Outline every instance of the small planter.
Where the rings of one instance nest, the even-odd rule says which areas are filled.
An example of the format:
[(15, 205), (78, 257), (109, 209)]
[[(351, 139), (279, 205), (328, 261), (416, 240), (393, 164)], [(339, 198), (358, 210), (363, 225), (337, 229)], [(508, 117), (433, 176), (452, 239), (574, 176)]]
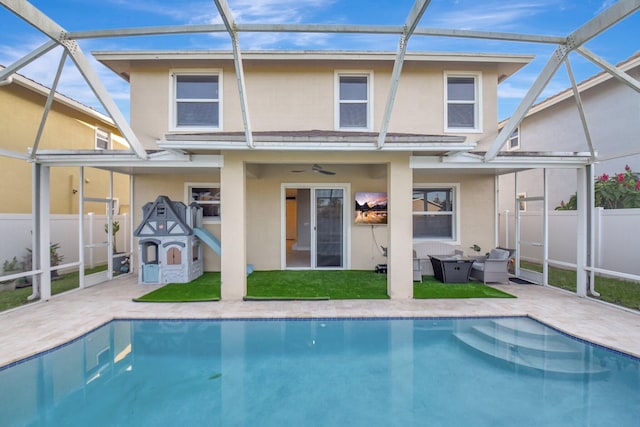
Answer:
[[(16, 289), (16, 285), (19, 281), (21, 279), (15, 279), (11, 280), (8, 280), (0, 282), (0, 292), (8, 291), (12, 291)], [(1, 274), (4, 275), (9, 275), (18, 273), (21, 271), (5, 271)]]
[(118, 274), (123, 274), (129, 272), (129, 256), (123, 253), (114, 254), (112, 259), (113, 263), (112, 269), (113, 273)]

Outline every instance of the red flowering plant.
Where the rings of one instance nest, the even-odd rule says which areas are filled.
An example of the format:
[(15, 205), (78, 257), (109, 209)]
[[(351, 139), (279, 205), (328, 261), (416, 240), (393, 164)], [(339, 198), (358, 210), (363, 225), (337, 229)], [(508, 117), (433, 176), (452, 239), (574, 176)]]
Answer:
[[(598, 177), (594, 185), (595, 206), (607, 209), (617, 209), (640, 208), (640, 176), (632, 171), (629, 165), (626, 164), (624, 173), (617, 173), (611, 176), (605, 173)], [(560, 206), (556, 207), (556, 210), (574, 210), (578, 207), (575, 193), (566, 204), (563, 200)]]

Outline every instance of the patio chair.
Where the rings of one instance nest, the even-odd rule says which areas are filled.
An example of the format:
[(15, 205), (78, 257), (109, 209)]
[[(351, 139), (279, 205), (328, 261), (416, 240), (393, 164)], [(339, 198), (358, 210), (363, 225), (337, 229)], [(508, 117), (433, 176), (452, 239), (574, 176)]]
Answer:
[(511, 251), (500, 248), (493, 248), (487, 256), (478, 257), (473, 263), (470, 276), (471, 277), (483, 282), (485, 284), (495, 282), (504, 283), (508, 283), (508, 265), (511, 255)]

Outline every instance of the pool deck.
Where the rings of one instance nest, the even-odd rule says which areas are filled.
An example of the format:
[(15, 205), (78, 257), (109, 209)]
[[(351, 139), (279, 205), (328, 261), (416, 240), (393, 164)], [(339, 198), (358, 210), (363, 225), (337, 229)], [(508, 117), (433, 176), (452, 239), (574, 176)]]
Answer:
[(640, 313), (628, 311), (555, 289), (532, 285), (496, 285), (497, 288), (517, 296), (517, 299), (485, 299), (387, 300), (282, 301), (252, 301), (181, 303), (136, 303), (131, 300), (160, 286), (136, 284), (137, 277), (130, 276), (92, 287), (55, 296), (48, 301), (36, 303), (0, 314), (0, 323), (2, 342), (0, 346), (0, 367), (60, 345), (116, 318), (167, 319), (291, 318), (414, 317), (522, 316), (527, 315), (574, 336), (640, 357)]

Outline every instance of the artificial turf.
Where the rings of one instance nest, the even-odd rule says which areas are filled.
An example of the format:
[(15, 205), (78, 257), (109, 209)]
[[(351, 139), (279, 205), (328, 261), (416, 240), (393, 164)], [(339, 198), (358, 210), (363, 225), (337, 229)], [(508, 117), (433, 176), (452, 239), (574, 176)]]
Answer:
[[(245, 301), (281, 300), (376, 299), (388, 299), (387, 288), (387, 276), (370, 271), (352, 270), (278, 270), (274, 271), (255, 271), (247, 279), (247, 290)], [(189, 283), (177, 283), (169, 284), (134, 300), (138, 302), (183, 302), (216, 301), (220, 299), (220, 273), (209, 272)], [(432, 298), (515, 298), (511, 295), (480, 283), (444, 284), (429, 276), (423, 276), (423, 283), (414, 283), (414, 299)]]
[(354, 270), (278, 270), (274, 271), (255, 271), (247, 279), (247, 300), (272, 299), (276, 300), (284, 299), (388, 299), (387, 290), (387, 279), (386, 275), (376, 273), (372, 271)]
[(482, 298), (516, 298), (515, 296), (478, 282), (458, 283), (443, 283), (437, 280), (432, 276), (423, 276), (423, 283), (414, 283), (414, 299), (439, 299)]
[(189, 283), (171, 283), (133, 300), (137, 302), (191, 302), (216, 301), (220, 299), (220, 272), (206, 272), (203, 275)]

